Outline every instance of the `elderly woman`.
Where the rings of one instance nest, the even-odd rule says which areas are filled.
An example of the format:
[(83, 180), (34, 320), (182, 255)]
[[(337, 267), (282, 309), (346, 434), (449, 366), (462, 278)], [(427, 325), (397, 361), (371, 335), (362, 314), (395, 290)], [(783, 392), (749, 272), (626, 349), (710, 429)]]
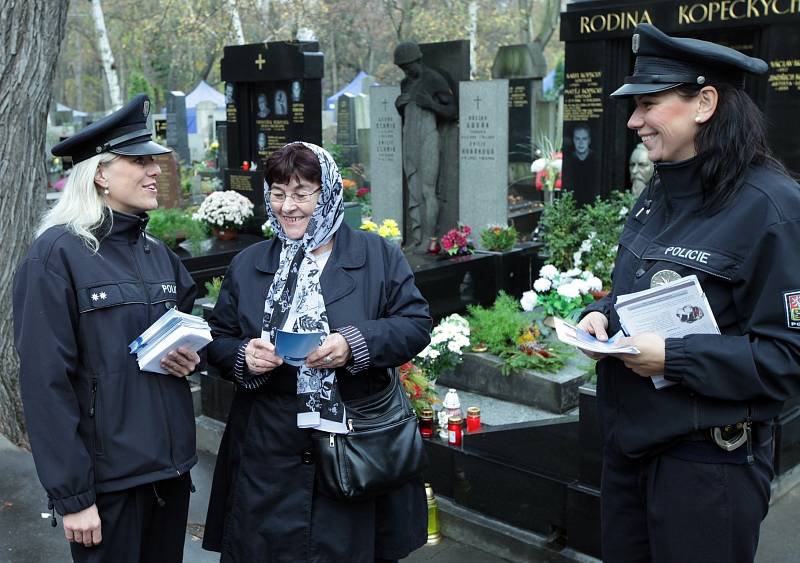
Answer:
[(37, 472), (49, 498), (49, 506), (63, 515), (63, 528), (75, 561), (182, 561), (190, 488), (189, 469), (196, 463), (194, 417), (191, 395), (186, 377), (201, 360), (196, 353), (179, 347), (160, 361), (165, 374), (141, 371), (127, 345), (171, 307), (190, 312), (196, 293), (195, 284), (176, 256), (162, 243), (146, 234), (147, 211), (157, 208), (156, 180), (161, 171), (153, 156), (171, 151), (153, 142), (146, 123), (151, 102), (141, 94), (120, 109), (53, 147), (53, 155), (70, 156), (75, 164), (61, 198), (39, 226), (36, 239), (16, 273), (14, 289), (14, 338), (21, 362), (20, 381), (27, 426)]
[[(753, 561), (761, 522), (768, 510), (772, 469), (772, 422), (786, 398), (800, 390), (800, 276), (796, 267), (800, 234), (800, 189), (768, 151), (761, 113), (742, 89), (746, 73), (766, 73), (766, 63), (713, 43), (669, 37), (648, 24), (638, 25), (632, 42), (637, 56), (634, 73), (611, 97), (633, 98), (636, 106), (627, 124), (643, 142), (656, 169), (653, 181), (634, 207), (621, 236), (611, 295), (586, 310), (580, 325), (603, 341), (622, 327), (612, 305), (617, 297), (692, 275), (697, 276), (722, 334), (696, 334), (666, 339), (654, 333), (636, 334), (622, 341), (637, 347), (641, 354), (602, 358), (598, 363), (598, 400), (604, 440), (602, 484), (602, 539), (604, 561)], [(651, 377), (662, 374), (669, 386), (656, 387)]]
[[(210, 323), (214, 340), (208, 348), (209, 362), (236, 383), (237, 389), (217, 462), (203, 547), (222, 552), (222, 561), (369, 562), (400, 559), (426, 542), (426, 500), (422, 483), (415, 479), (378, 498), (345, 503), (316, 493), (311, 431), (346, 432), (342, 417), (344, 402), (373, 394), (387, 385), (387, 369), (410, 360), (428, 344), (431, 322), (427, 305), (414, 284), (413, 275), (399, 248), (370, 233), (351, 230), (343, 221), (342, 181), (335, 163), (326, 150), (308, 143), (291, 143), (270, 156), (265, 166), (267, 213), (277, 237), (250, 247), (235, 257), (225, 277)], [(299, 368), (287, 364), (274, 352), (277, 329), (295, 332), (319, 331), (328, 335)]]

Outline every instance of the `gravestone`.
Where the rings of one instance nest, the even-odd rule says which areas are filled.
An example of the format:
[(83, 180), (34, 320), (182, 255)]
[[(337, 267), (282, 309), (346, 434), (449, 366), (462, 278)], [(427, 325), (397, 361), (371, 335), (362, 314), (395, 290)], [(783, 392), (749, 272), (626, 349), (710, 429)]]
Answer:
[(356, 161), (363, 166), (365, 176), (368, 177), (370, 173), (371, 167), (369, 158), (370, 154), (370, 116), (369, 97), (368, 93), (360, 93), (355, 96), (355, 122), (357, 142), (357, 152)]
[(167, 145), (176, 152), (180, 160), (186, 165), (191, 164), (188, 141), (185, 95), (180, 91), (170, 91), (167, 97), (167, 122), (166, 139)]
[[(472, 227), (476, 233), (490, 224), (506, 225), (508, 218), (507, 188), (508, 184), (508, 130), (509, 126), (508, 95), (509, 85), (508, 80), (462, 82), (460, 89), (459, 112), (460, 120), (459, 157), (459, 175), (460, 181), (458, 215), (461, 222)], [(479, 236), (474, 243), (480, 244)]]
[(356, 123), (356, 109), (355, 96), (348, 93), (344, 93), (337, 99), (337, 143), (341, 148), (342, 161), (346, 167), (356, 162), (358, 158), (357, 154), (358, 146)]
[(218, 150), (217, 163), (217, 167), (221, 170), (228, 168), (228, 151), (227, 128), (227, 121), (216, 121), (216, 138), (219, 145)]
[[(269, 155), (289, 142), (302, 141), (322, 145), (322, 82), (324, 59), (317, 41), (298, 41), (294, 42), (273, 42), (226, 46), (221, 64), (221, 79), (225, 81), (228, 165), (224, 172), (224, 188), (236, 190), (249, 197), (255, 206), (256, 224), (266, 217), (263, 198), (263, 167)], [(255, 164), (255, 170), (243, 170), (243, 162)]]
[(373, 220), (379, 223), (386, 219), (396, 219), (403, 233), (403, 181), (402, 158), (402, 125), (400, 116), (395, 108), (394, 102), (400, 94), (400, 86), (372, 86), (369, 92), (371, 133), (370, 138), (370, 157), (371, 169), (369, 178), (371, 183)]
[(166, 143), (167, 127), (167, 122), (166, 118), (162, 114), (162, 117), (158, 117), (154, 116), (153, 121), (153, 132), (157, 142), (159, 138), (163, 143)]
[(182, 206), (182, 192), (180, 170), (177, 159), (178, 159), (176, 152), (152, 156), (154, 160), (159, 166), (161, 170), (161, 174), (156, 178), (158, 207), (162, 209), (169, 208), (178, 208)]
[[(635, 58), (631, 49), (631, 37), (637, 23), (651, 23), (668, 34), (722, 43), (746, 54), (764, 59), (771, 66), (767, 75), (747, 77), (745, 89), (765, 114), (769, 146), (791, 171), (800, 173), (800, 145), (796, 138), (796, 124), (800, 122), (800, 35), (797, 31), (800, 20), (800, 1), (730, 2), (664, 0), (645, 2), (629, 0), (599, 0), (591, 2), (570, 3), (561, 17), (560, 37), (565, 43), (564, 138), (563, 184), (568, 190), (576, 177), (585, 183), (574, 186), (577, 200), (587, 202), (597, 194), (606, 195), (613, 189), (630, 185), (627, 158), (639, 140), (635, 133), (627, 129), (626, 123), (633, 109), (633, 101), (612, 101), (607, 96), (623, 83), (625, 76), (631, 75)], [(575, 128), (586, 125), (589, 129), (591, 150), (596, 154), (595, 174), (586, 174), (568, 157), (575, 145)]]

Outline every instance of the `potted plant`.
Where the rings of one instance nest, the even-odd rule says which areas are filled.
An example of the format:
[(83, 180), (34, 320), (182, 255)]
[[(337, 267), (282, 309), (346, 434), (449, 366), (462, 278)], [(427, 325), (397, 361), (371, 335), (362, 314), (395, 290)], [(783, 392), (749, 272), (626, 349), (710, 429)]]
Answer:
[(197, 243), (207, 237), (208, 233), (206, 226), (202, 223), (194, 220), (190, 214), (184, 210), (177, 208), (159, 209), (150, 211), (147, 227), (148, 232), (159, 239), (172, 249), (176, 249), (182, 241), (187, 240), (191, 243)]
[(435, 382), (441, 373), (452, 371), (461, 361), (463, 350), (470, 345), (470, 329), (469, 322), (459, 314), (453, 314), (441, 320), (431, 333), (431, 340), (428, 346), (418, 354), (414, 361), (424, 370), (428, 378)]
[(541, 268), (538, 279), (534, 283), (533, 289), (524, 293), (520, 302), (524, 311), (532, 311), (537, 307), (541, 308), (546, 317), (556, 316), (564, 319), (573, 320), (585, 306), (594, 301), (593, 291), (599, 291), (602, 287), (602, 281), (590, 272), (581, 270), (577, 268), (562, 272), (550, 263)]
[(451, 256), (459, 256), (473, 254), (474, 248), (470, 240), (472, 229), (466, 225), (460, 224), (455, 228), (450, 230), (440, 239), (441, 249)]
[(486, 250), (500, 252), (506, 252), (512, 249), (517, 242), (518, 234), (517, 230), (512, 226), (492, 225), (488, 225), (487, 228), (480, 232), (480, 236), (481, 244)]
[(207, 224), (218, 238), (222, 240), (230, 240), (236, 237), (238, 231), (244, 224), (246, 220), (253, 216), (254, 205), (249, 199), (234, 191), (229, 190), (210, 193), (203, 201), (193, 218)]

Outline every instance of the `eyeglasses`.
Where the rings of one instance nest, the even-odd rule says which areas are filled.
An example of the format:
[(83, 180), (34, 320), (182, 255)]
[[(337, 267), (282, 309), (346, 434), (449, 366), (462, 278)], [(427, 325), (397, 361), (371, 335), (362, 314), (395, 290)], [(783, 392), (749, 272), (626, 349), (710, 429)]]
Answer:
[[(314, 194), (320, 191), (321, 187), (311, 192), (295, 192), (288, 195), (295, 203), (300, 204), (309, 202)], [(287, 194), (285, 192), (278, 190), (269, 190), (269, 196), (270, 200), (276, 203), (282, 203), (286, 200)]]

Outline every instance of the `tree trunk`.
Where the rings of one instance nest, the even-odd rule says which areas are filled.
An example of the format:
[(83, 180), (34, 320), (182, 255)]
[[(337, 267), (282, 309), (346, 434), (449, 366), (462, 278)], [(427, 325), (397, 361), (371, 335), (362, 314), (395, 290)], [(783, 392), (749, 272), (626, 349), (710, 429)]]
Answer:
[(113, 53), (111, 49), (105, 24), (103, 12), (100, 0), (92, 0), (92, 18), (94, 22), (97, 35), (98, 48), (106, 79), (111, 106), (115, 110), (122, 107), (122, 100), (118, 76), (114, 61)]
[(46, 172), (44, 163), (47, 113), (51, 98), (51, 89), (60, 48), (65, 31), (69, 0), (5, 0), (0, 20), (0, 155), (0, 177), (7, 179), (0, 193), (0, 238), (3, 242), (3, 260), (0, 264), (0, 432), (18, 445), (28, 445), (18, 386), (19, 361), (14, 348), (12, 318), (12, 295), (13, 275), (17, 265), (32, 241), (35, 228), (45, 203)]
[(477, 44), (478, 7), (478, 2), (475, 0), (470, 0), (468, 7), (469, 20), (470, 62), (470, 79), (474, 79), (476, 74), (477, 66), (476, 52)]
[(237, 45), (245, 45), (245, 39), (239, 13), (235, 0), (225, 0), (224, 4), (229, 13), (231, 18), (233, 31)]

